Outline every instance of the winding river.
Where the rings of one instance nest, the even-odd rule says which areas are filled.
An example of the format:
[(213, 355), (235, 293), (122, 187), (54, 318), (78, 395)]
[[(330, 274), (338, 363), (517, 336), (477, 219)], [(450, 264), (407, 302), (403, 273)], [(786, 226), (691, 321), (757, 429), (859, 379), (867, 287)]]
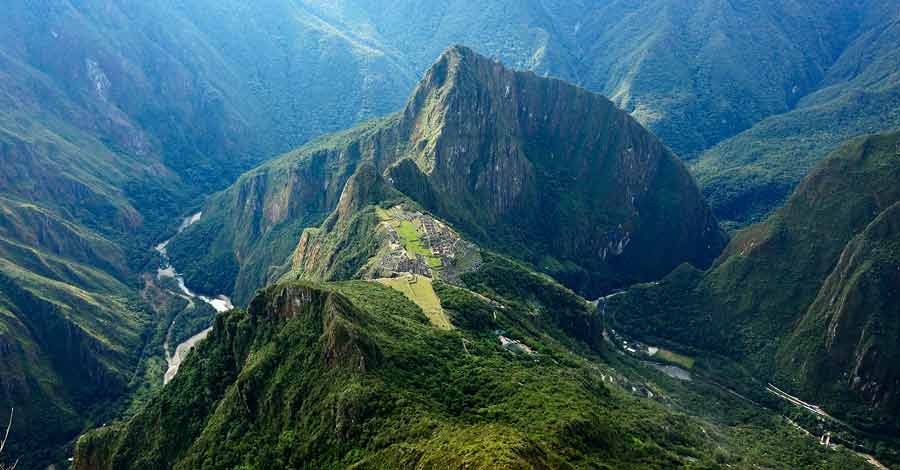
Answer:
[[(155, 246), (154, 250), (162, 257), (163, 263), (157, 270), (157, 280), (174, 279), (178, 285), (179, 291), (168, 291), (172, 294), (183, 298), (189, 302), (190, 307), (196, 299), (209, 305), (219, 313), (226, 312), (234, 308), (230, 299), (226, 296), (209, 297), (196, 294), (187, 287), (183, 278), (172, 265), (167, 252), (167, 247), (171, 240), (171, 238)], [(193, 347), (208, 336), (213, 327), (207, 328), (181, 343), (172, 351), (170, 341), (175, 323), (174, 318), (168, 329), (164, 346), (168, 368), (164, 376), (164, 384), (169, 383), (175, 376), (181, 364)], [(192, 225), (200, 220), (202, 216), (202, 211), (184, 219), (178, 230), (179, 234)]]

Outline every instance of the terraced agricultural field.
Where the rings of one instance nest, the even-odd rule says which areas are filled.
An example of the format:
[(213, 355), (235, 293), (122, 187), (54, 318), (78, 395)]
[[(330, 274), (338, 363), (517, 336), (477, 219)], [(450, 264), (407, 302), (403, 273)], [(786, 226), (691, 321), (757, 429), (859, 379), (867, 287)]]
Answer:
[(412, 275), (402, 277), (378, 279), (377, 282), (394, 289), (402, 293), (409, 299), (421, 308), (425, 314), (434, 326), (440, 329), (449, 330), (453, 329), (453, 327), (444, 311), (438, 298), (433, 288), (432, 280), (424, 276)]
[(388, 223), (396, 230), (403, 248), (412, 255), (420, 254), (424, 257), (428, 266), (433, 269), (438, 269), (442, 267), (442, 262), (440, 258), (436, 256), (425, 240), (420, 232), (421, 226), (421, 221), (417, 218), (413, 220), (408, 220), (404, 218), (400, 218), (396, 215), (403, 213), (401, 209), (395, 208), (388, 210), (378, 209), (378, 215), (381, 220)]

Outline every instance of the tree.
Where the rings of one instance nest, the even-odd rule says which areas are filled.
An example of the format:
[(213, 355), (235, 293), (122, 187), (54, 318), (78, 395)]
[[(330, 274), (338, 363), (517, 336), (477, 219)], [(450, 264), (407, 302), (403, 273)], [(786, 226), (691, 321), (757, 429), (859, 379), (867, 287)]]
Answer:
[[(3, 438), (0, 442), (0, 458), (2, 458), (3, 452), (7, 443), (12, 426), (14, 413), (14, 409), (11, 409), (8, 425)], [(12, 465), (8, 465), (0, 462), (0, 470), (14, 470), (18, 463), (18, 458)]]

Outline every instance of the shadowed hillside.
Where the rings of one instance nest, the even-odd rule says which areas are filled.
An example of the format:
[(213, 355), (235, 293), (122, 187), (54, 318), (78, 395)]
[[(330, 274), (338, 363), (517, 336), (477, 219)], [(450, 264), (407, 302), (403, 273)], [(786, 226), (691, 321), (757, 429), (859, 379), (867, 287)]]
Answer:
[(234, 186), (210, 199), (202, 219), (174, 240), (171, 249), (176, 265), (185, 266), (188, 282), (210, 292), (234, 292), (239, 302), (247, 302), (254, 291), (283, 274), (303, 228), (318, 226), (337, 205), (345, 183), (361, 162), (371, 162), (390, 184), (429, 211), (447, 220), (480, 244), (534, 264), (576, 290), (594, 295), (637, 281), (660, 278), (683, 261), (705, 266), (716, 256), (725, 240), (686, 169), (656, 138), (608, 100), (561, 81), (541, 78), (528, 72), (514, 72), (461, 46), (449, 49), (427, 73), (401, 113), (310, 144), (243, 175)]

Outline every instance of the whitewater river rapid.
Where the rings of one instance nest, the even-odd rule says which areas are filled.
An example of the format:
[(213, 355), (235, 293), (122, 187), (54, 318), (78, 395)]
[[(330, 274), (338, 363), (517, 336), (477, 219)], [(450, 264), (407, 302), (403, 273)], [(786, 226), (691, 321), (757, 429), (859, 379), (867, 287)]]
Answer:
[[(200, 301), (211, 306), (219, 313), (226, 312), (234, 308), (229, 297), (222, 295), (211, 297), (196, 294), (187, 287), (183, 278), (172, 265), (167, 252), (167, 247), (171, 240), (171, 238), (155, 246), (154, 250), (162, 257), (163, 262), (157, 270), (156, 276), (158, 280), (174, 279), (178, 285), (179, 291), (168, 291), (174, 295), (184, 298), (192, 306), (194, 301)], [(174, 318), (166, 336), (164, 347), (168, 367), (164, 377), (164, 384), (169, 383), (175, 376), (182, 362), (194, 346), (207, 337), (212, 327), (206, 329), (177, 345), (173, 351), (170, 342), (172, 335), (172, 330), (175, 324)], [(180, 233), (201, 219), (203, 213), (198, 213), (184, 219), (177, 232)]]

